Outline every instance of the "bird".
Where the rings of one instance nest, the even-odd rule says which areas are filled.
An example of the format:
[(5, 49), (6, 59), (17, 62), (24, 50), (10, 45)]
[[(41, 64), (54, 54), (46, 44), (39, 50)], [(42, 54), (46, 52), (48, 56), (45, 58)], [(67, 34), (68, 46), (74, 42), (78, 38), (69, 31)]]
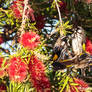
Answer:
[(72, 35), (72, 48), (75, 55), (81, 55), (79, 54), (83, 53), (83, 43), (85, 43), (85, 33), (83, 28), (79, 26), (78, 27), (73, 29), (74, 33)]

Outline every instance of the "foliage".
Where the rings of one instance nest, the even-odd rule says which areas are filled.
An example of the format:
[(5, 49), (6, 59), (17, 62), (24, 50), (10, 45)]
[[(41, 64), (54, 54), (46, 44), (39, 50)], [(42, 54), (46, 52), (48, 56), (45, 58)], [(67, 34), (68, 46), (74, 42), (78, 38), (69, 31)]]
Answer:
[[(92, 4), (91, 0), (31, 0), (0, 0), (0, 92), (6, 91), (9, 92), (85, 92), (89, 85), (83, 81), (85, 79), (80, 79), (83, 74), (80, 74), (79, 70), (85, 68), (85, 73), (89, 67), (91, 70), (92, 51), (92, 45), (91, 41), (92, 37), (91, 35), (92, 27), (91, 21), (92, 23)], [(73, 39), (77, 39), (81, 42), (76, 41), (76, 45), (82, 45), (77, 47), (77, 48), (81, 47), (82, 52), (78, 53), (80, 54), (75, 54), (75, 52), (73, 49)], [(90, 75), (91, 75), (92, 78), (92, 72), (88, 71), (86, 74), (86, 77)], [(82, 34), (82, 32), (85, 39), (81, 40), (80, 34)], [(75, 38), (78, 36), (79, 38)]]

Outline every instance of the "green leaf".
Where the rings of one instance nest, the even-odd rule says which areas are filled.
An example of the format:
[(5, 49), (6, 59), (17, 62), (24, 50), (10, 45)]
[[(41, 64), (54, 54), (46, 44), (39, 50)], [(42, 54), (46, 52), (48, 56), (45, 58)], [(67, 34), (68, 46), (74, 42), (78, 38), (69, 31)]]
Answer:
[(70, 83), (70, 85), (74, 86), (78, 86), (78, 84), (76, 83)]
[(69, 21), (68, 21), (64, 23), (64, 26), (67, 26), (69, 23)]
[(29, 92), (33, 92), (35, 88), (31, 88), (30, 87)]
[(61, 76), (62, 71), (61, 73), (61, 71), (57, 71), (56, 73), (56, 77)]
[(70, 87), (69, 88), (69, 84), (67, 84), (66, 88), (66, 92), (68, 92)]
[(70, 77), (68, 75), (64, 81), (63, 87), (61, 88), (60, 92), (63, 92), (64, 89), (68, 83)]
[(21, 83), (19, 84), (18, 84), (16, 88), (17, 90), (22, 87), (23, 84)]
[(63, 84), (64, 81), (66, 77), (65, 75), (59, 83), (60, 85)]
[(65, 71), (62, 75), (62, 77), (66, 76), (66, 72)]
[(83, 47), (82, 45), (83, 49), (83, 51), (86, 51), (85, 47), (85, 43), (83, 43)]
[(73, 82), (73, 78), (70, 78), (69, 81), (70, 82), (72, 83)]

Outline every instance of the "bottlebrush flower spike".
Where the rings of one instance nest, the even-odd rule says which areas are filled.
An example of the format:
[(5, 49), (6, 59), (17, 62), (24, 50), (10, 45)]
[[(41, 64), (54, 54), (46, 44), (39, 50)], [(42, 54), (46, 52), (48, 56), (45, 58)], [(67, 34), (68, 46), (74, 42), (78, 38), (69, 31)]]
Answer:
[(10, 66), (8, 68), (8, 72), (10, 80), (17, 82), (24, 82), (22, 81), (26, 78), (27, 72), (27, 65), (23, 62), (22, 61), (20, 57), (13, 57), (10, 61)]
[(40, 42), (40, 38), (39, 35), (33, 32), (28, 32), (24, 33), (21, 37), (19, 42), (25, 47), (29, 48), (27, 49), (32, 49), (32, 50), (37, 47)]
[(31, 16), (32, 21), (35, 21), (34, 12), (34, 10), (30, 7), (32, 6), (28, 5), (28, 10), (26, 10), (26, 11), (28, 15), (26, 15), (30, 18)]
[(16, 17), (17, 19), (18, 17), (18, 19), (22, 17), (22, 15), (18, 9), (16, 8), (15, 7), (14, 11), (13, 11)]
[(50, 83), (47, 77), (46, 76), (45, 71), (45, 67), (43, 63), (39, 60), (38, 61), (37, 57), (33, 56), (31, 56), (29, 66), (28, 64), (29, 68), (29, 72), (31, 76), (31, 80), (33, 84), (33, 85), (37, 90), (37, 92), (51, 92), (50, 87)]
[(17, 4), (17, 1), (13, 1), (13, 4)]
[[(13, 10), (14, 15), (17, 19), (21, 19), (22, 17), (23, 12), (24, 8), (24, 2), (23, 1), (25, 0), (15, 0), (17, 1), (13, 1), (13, 3), (10, 8), (12, 10)], [(34, 12), (30, 5), (26, 6), (29, 8), (26, 9), (26, 13), (25, 14), (27, 17), (32, 19), (32, 21), (35, 21)]]
[(92, 41), (87, 38), (86, 39), (86, 51), (92, 55)]
[[(10, 9), (13, 10), (14, 16), (19, 19), (23, 16), (22, 15), (20, 11), (18, 3), (20, 2), (17, 1), (13, 1), (13, 5), (11, 5)], [(21, 6), (21, 5), (20, 4), (20, 6)]]
[(70, 92), (76, 92), (76, 88), (75, 90), (74, 86), (70, 86)]
[(77, 78), (74, 78), (74, 83), (76, 83), (80, 85), (77, 87), (88, 88), (88, 84), (82, 80)]

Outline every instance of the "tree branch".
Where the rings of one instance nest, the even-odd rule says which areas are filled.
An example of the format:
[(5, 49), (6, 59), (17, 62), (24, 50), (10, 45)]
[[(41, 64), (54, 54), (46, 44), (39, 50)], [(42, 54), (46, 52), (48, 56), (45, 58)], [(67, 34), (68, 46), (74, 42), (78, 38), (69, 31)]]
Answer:
[(21, 26), (19, 30), (20, 33), (21, 31), (21, 35), (20, 36), (23, 34), (24, 30), (27, 17), (25, 14), (26, 12), (27, 7), (28, 8), (27, 4), (28, 6), (28, 1), (30, 0), (24, 0), (24, 8), (22, 16), (22, 21)]
[(57, 9), (58, 11), (60, 23), (62, 24), (62, 20), (60, 10), (58, 5), (57, 0), (55, 0)]

